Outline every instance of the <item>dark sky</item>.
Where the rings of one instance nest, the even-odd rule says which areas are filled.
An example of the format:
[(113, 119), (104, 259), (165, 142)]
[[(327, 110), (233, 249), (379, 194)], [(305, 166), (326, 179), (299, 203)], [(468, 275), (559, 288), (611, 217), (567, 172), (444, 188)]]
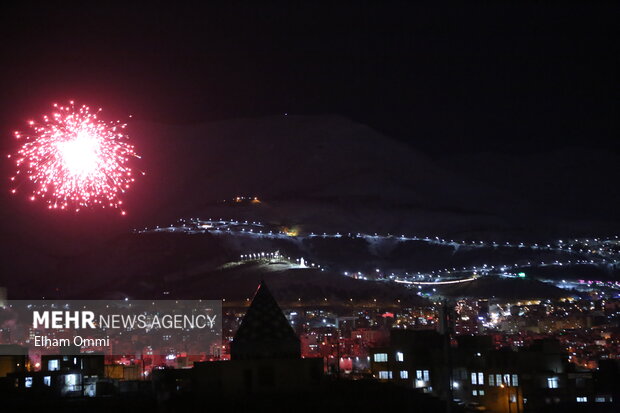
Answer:
[(480, 151), (535, 152), (576, 145), (618, 151), (619, 5), (552, 2), (453, 5), (435, 2), (340, 2), (337, 7), (323, 2), (231, 3), (206, 7), (200, 3), (178, 6), (176, 2), (117, 5), (106, 2), (47, 2), (42, 4), (16, 1), (4, 4), (0, 14), (2, 111), (0, 119), (4, 137), (30, 116), (46, 111), (49, 103), (73, 98), (119, 116), (133, 113), (137, 119), (181, 123), (220, 119), (288, 113), (297, 114), (338, 113), (369, 125), (435, 155)]
[[(73, 100), (103, 109), (113, 119), (133, 114), (137, 120), (185, 124), (222, 119), (289, 114), (339, 114), (368, 125), (431, 155), (437, 164), (474, 178), (515, 198), (515, 203), (528, 205), (511, 229), (534, 216), (532, 227), (552, 216), (572, 233), (602, 236), (598, 229), (619, 218), (618, 153), (619, 58), (620, 4), (555, 2), (427, 2), (367, 1), (347, 2), (223, 2), (205, 7), (204, 2), (159, 2), (65, 1), (3, 1), (0, 15), (0, 154), (16, 151), (12, 131), (25, 128), (25, 121), (49, 111), (51, 103)], [(126, 219), (113, 212), (96, 210), (64, 215), (51, 212), (24, 197), (11, 197), (6, 184), (0, 188), (0, 216), (5, 217), (0, 235), (0, 274), (10, 274), (18, 284), (17, 290), (30, 291), (33, 286), (14, 275), (28, 272), (54, 281), (74, 252), (106, 245), (108, 234), (123, 234), (139, 219), (156, 226), (161, 216), (176, 218), (187, 212), (185, 202), (174, 202), (177, 186), (166, 184), (161, 197), (160, 182), (150, 176), (166, 176), (166, 171), (185, 168), (173, 168), (174, 159), (157, 173), (148, 175), (134, 190), (134, 207)], [(190, 177), (181, 184), (178, 194), (198, 194)], [(438, 179), (436, 193), (450, 193), (451, 187)], [(0, 162), (0, 175), (8, 177), (11, 164)], [(149, 199), (162, 200), (154, 206), (141, 198)], [(600, 220), (601, 226), (589, 226), (593, 220)], [(562, 219), (579, 225), (564, 226)]]

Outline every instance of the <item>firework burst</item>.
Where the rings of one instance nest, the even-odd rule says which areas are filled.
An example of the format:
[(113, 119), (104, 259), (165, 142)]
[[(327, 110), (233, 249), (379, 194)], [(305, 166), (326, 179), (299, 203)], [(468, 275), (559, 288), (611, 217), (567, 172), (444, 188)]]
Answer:
[(23, 142), (15, 156), (9, 155), (9, 158), (15, 158), (16, 174), (11, 179), (14, 185), (12, 192), (16, 193), (18, 187), (24, 184), (29, 187), (30, 199), (34, 201), (39, 198), (45, 201), (50, 209), (73, 210), (78, 211), (84, 207), (119, 208), (124, 216), (121, 197), (135, 180), (131, 169), (128, 164), (131, 158), (138, 157), (125, 132), (126, 124), (119, 122), (106, 122), (97, 118), (102, 109), (92, 113), (86, 105), (77, 108), (72, 101), (68, 106), (54, 105), (54, 112), (50, 115), (43, 115), (43, 123), (29, 122), (32, 133), (26, 134), (15, 132), (15, 137)]

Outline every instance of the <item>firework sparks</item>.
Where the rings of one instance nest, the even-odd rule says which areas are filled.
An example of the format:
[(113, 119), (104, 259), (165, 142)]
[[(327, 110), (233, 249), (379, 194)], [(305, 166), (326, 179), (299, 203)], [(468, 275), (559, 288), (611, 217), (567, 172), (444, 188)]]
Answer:
[[(76, 108), (71, 101), (69, 106), (54, 105), (54, 113), (43, 116), (43, 123), (29, 122), (32, 134), (15, 133), (15, 138), (25, 141), (14, 156), (17, 169), (15, 176), (11, 177), (13, 184), (30, 182), (32, 187), (30, 198), (33, 202), (39, 197), (45, 201), (50, 209), (73, 209), (77, 211), (84, 207), (119, 208), (124, 216), (121, 197), (135, 180), (131, 169), (128, 164), (131, 157), (138, 157), (125, 132), (126, 125), (119, 122), (106, 122), (97, 118), (101, 109), (93, 113), (86, 105)], [(11, 192), (16, 193), (18, 189), (14, 187)]]

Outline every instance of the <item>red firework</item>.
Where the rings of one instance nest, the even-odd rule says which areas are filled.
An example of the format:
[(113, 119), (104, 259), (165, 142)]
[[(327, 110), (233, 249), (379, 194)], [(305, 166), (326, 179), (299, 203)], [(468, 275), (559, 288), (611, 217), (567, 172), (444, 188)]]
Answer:
[[(76, 108), (71, 100), (69, 107), (54, 105), (55, 111), (50, 115), (44, 115), (41, 125), (30, 120), (31, 135), (15, 132), (16, 139), (25, 140), (15, 155), (16, 173), (11, 179), (14, 183), (30, 180), (32, 186), (30, 199), (34, 201), (38, 198), (44, 199), (50, 209), (73, 209), (77, 211), (84, 207), (120, 208), (123, 216), (121, 197), (135, 180), (128, 164), (131, 157), (138, 157), (125, 132), (126, 125), (119, 122), (106, 122), (97, 118), (102, 109), (92, 113), (86, 105)], [(13, 194), (18, 191), (13, 187)]]

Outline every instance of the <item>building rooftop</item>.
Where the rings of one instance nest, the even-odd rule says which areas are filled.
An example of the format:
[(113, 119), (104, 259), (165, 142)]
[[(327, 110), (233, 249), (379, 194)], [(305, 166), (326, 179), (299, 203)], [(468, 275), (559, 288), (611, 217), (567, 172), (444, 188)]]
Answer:
[(301, 358), (300, 341), (264, 281), (261, 281), (251, 303), (231, 344), (231, 359), (295, 358)]

